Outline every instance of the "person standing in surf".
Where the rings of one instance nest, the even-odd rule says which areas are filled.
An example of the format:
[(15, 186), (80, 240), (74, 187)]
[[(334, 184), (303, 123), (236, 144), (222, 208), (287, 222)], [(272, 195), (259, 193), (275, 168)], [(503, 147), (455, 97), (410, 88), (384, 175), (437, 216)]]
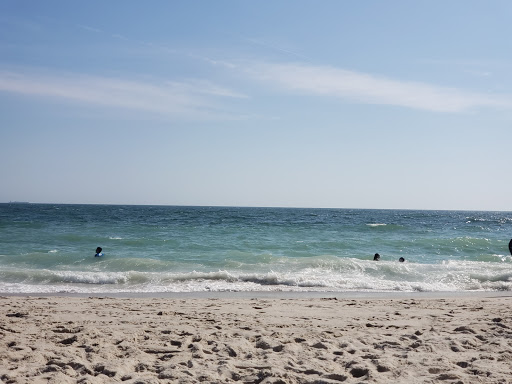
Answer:
[(101, 247), (97, 247), (96, 250), (95, 258), (96, 257), (101, 257), (103, 256), (102, 249)]

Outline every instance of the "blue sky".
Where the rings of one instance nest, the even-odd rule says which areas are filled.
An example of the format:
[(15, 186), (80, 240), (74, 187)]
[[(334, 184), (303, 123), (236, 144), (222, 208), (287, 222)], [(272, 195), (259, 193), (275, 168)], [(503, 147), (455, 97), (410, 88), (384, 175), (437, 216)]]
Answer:
[(0, 1), (0, 202), (17, 201), (68, 203), (145, 204), (428, 209), (511, 210), (512, 72), (511, 25), (512, 3), (508, 1), (143, 1)]

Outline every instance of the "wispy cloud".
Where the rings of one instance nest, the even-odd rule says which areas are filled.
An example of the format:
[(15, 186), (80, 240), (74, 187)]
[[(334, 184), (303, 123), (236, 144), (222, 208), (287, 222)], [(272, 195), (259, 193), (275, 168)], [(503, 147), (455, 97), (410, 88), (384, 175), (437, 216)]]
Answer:
[(97, 28), (85, 25), (78, 24), (77, 27), (83, 30), (85, 30), (91, 32), (98, 33), (102, 33), (103, 31)]
[(307, 57), (299, 53), (289, 49), (283, 48), (283, 47), (279, 45), (262, 39), (254, 38), (246, 38), (246, 41), (252, 44), (266, 48), (289, 56), (293, 56), (300, 59), (301, 60), (310, 61), (310, 58)]
[(512, 108), (512, 98), (508, 95), (503, 96), (472, 92), (418, 82), (411, 82), (396, 80), (374, 75), (326, 66), (319, 66), (291, 63), (280, 63), (276, 64), (266, 63), (252, 63), (246, 67), (249, 74), (278, 88), (285, 91), (308, 95), (320, 95), (340, 98), (361, 103), (399, 106), (416, 109), (440, 112), (461, 112), (481, 107)]
[(492, 73), (490, 71), (474, 70), (464, 70), (464, 72), (472, 76), (481, 77), (488, 77), (492, 76)]
[[(122, 108), (159, 114), (169, 117), (200, 119), (231, 119), (248, 118), (245, 113), (239, 114), (232, 103), (226, 108), (226, 101), (249, 100), (248, 94), (206, 79), (136, 80), (66, 73), (42, 73), (36, 70), (21, 69), (10, 71), (0, 69), (0, 91), (108, 107)], [(300, 95), (337, 98), (350, 102), (396, 106), (438, 112), (463, 112), (481, 108), (512, 108), (512, 96), (480, 93), (416, 82), (409, 82), (327, 66), (318, 66), (301, 63), (238, 62), (234, 64), (226, 61), (208, 61), (213, 65), (232, 73), (235, 81), (240, 80), (242, 74), (264, 86), (266, 92), (277, 92), (286, 95)]]
[(231, 89), (223, 87), (206, 80), (192, 79), (188, 79), (190, 80), (177, 82), (173, 81), (170, 81), (166, 83), (171, 87), (176, 90), (178, 90), (182, 93), (193, 94), (200, 94), (223, 97), (237, 98), (241, 98), (245, 99), (249, 97), (248, 96), (239, 92), (237, 92)]
[(209, 82), (194, 80), (175, 82), (143, 82), (95, 76), (66, 74), (52, 75), (30, 74), (18, 72), (0, 71), (0, 91), (36, 96), (47, 97), (70, 101), (80, 102), (109, 107), (116, 107), (156, 113), (174, 117), (183, 117), (206, 118), (225, 117), (237, 118), (222, 109), (222, 101), (226, 98), (245, 98), (246, 96)]
[(130, 42), (131, 40), (124, 36), (120, 34), (116, 33), (117, 34), (112, 34), (111, 37), (117, 39), (126, 41)]

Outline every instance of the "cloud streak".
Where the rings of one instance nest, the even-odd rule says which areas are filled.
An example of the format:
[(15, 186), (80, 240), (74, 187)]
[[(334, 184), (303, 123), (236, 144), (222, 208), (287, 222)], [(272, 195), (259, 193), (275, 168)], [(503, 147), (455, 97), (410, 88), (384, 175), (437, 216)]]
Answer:
[(220, 117), (225, 118), (229, 116), (219, 105), (221, 100), (228, 98), (245, 98), (246, 96), (239, 93), (212, 83), (198, 80), (190, 80), (186, 82), (162, 82), (158, 83), (142, 82), (96, 76), (66, 74), (57, 76), (52, 75), (29, 74), (18, 72), (0, 71), (0, 91), (16, 93), (31, 96), (47, 97), (76, 102), (80, 102), (107, 107), (117, 107), (149, 112), (174, 117), (182, 117), (209, 118)]
[(83, 30), (85, 30), (89, 32), (100, 33), (104, 32), (103, 31), (97, 28), (85, 25), (78, 24), (77, 27)]
[[(197, 120), (212, 119), (245, 119), (248, 115), (233, 113), (233, 103), (229, 107), (231, 111), (225, 109), (226, 101), (249, 100), (248, 94), (202, 79), (183, 79), (168, 81), (137, 81), (118, 78), (65, 73), (44, 73), (19, 69), (14, 71), (0, 70), (0, 91), (16, 93), (36, 97), (42, 97), (101, 106), (122, 108), (159, 114), (164, 116)], [(258, 62), (232, 64), (225, 62), (214, 61), (209, 64), (222, 68), (238, 79), (242, 77), (255, 81), (268, 92), (281, 93), (288, 96), (329, 97), (339, 99), (346, 102), (393, 106), (437, 112), (460, 113), (482, 108), (508, 109), (512, 108), (512, 96), (469, 92), (459, 89), (444, 87), (418, 82), (408, 82), (327, 66), (318, 66), (301, 63), (280, 63)]]
[(406, 82), (373, 75), (326, 66), (319, 66), (290, 63), (278, 64), (260, 63), (248, 65), (247, 71), (250, 75), (283, 91), (309, 95), (333, 97), (360, 103), (396, 106), (438, 112), (462, 112), (482, 107), (499, 108), (512, 108), (512, 99), (509, 95), (501, 96), (470, 92), (453, 88), (437, 86), (419, 82)]

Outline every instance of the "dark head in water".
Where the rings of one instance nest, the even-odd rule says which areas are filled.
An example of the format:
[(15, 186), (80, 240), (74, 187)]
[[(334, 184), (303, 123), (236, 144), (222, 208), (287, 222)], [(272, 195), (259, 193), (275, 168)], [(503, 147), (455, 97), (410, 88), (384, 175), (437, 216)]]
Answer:
[(97, 247), (96, 250), (96, 254), (98, 254), (102, 252), (102, 248), (101, 247)]
[(406, 260), (402, 257), (400, 257), (399, 260), (399, 262), (403, 262)]
[(374, 256), (373, 260), (375, 261), (379, 261), (380, 260), (380, 256), (377, 252)]

